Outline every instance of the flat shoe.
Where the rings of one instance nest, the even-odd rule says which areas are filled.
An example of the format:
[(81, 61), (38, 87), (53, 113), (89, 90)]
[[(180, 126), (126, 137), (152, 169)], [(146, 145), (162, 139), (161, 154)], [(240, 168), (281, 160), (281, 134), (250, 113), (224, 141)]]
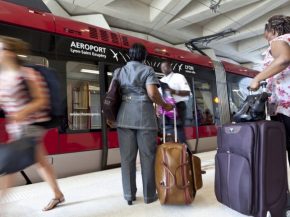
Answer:
[(44, 211), (48, 211), (53, 209), (59, 205), (60, 204), (64, 202), (65, 201), (64, 197), (59, 198), (58, 199), (56, 198), (52, 199), (49, 203), (43, 210)]

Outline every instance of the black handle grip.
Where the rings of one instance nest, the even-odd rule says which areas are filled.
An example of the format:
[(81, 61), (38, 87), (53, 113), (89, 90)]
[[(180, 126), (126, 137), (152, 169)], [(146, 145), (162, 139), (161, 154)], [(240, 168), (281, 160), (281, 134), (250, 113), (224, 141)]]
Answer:
[[(260, 85), (262, 88), (266, 88), (267, 84), (267, 82), (266, 81), (262, 81), (261, 80)], [(251, 86), (249, 86), (246, 88), (250, 91), (252, 91), (254, 90), (249, 87)]]
[(267, 82), (265, 81), (261, 81), (260, 84), (262, 88), (266, 88), (267, 84)]

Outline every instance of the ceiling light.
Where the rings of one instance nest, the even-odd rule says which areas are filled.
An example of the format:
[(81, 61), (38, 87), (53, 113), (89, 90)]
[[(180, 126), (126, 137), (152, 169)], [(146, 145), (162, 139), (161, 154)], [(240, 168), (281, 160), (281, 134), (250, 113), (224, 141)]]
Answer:
[(95, 74), (99, 74), (99, 71), (95, 70), (85, 69), (81, 69), (80, 72), (85, 73)]
[(26, 58), (29, 56), (23, 55), (18, 55), (20, 54), (16, 55), (19, 57)]

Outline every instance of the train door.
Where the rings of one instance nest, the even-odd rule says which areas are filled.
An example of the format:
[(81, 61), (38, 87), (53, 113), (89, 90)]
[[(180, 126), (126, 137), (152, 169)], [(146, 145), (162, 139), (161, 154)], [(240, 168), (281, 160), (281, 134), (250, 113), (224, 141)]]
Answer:
[[(102, 169), (107, 169), (120, 166), (120, 158), (119, 147), (116, 128), (111, 128), (107, 125), (106, 120), (102, 114), (102, 120), (101, 118), (102, 124)], [(103, 100), (105, 95), (109, 88), (115, 69), (116, 69), (122, 66), (120, 65), (113, 64), (109, 63), (101, 62), (99, 63), (100, 77), (100, 97), (101, 103)]]
[(186, 102), (185, 100), (186, 105), (185, 126), (185, 133), (188, 143), (189, 144), (191, 149), (194, 153), (198, 151), (199, 137), (199, 131), (200, 119), (199, 117), (200, 113), (198, 109), (197, 101), (196, 96), (196, 84), (194, 76), (186, 76), (186, 78), (190, 87), (191, 91), (191, 93)]
[(185, 76), (188, 82), (191, 89), (191, 93), (186, 104), (185, 134), (186, 134), (187, 141), (190, 146), (192, 151), (199, 152), (211, 150), (215, 149), (216, 145), (216, 126), (214, 126), (218, 124), (218, 115), (217, 111), (218, 101), (216, 90), (215, 77), (212, 69), (199, 66), (195, 65), (195, 74), (186, 74)]
[(67, 113), (62, 131), (59, 134), (59, 152), (65, 154), (64, 159), (58, 156), (54, 156), (54, 160), (55, 164), (66, 165), (75, 165), (72, 167), (67, 167), (66, 171), (62, 171), (63, 176), (97, 171), (101, 169), (102, 148), (102, 133), (101, 110), (101, 90), (100, 67), (98, 63), (94, 61), (72, 58), (58, 58), (60, 59), (50, 61), (52, 67), (56, 68), (58, 72), (63, 75), (64, 81), (62, 81), (64, 90), (66, 93), (66, 97), (65, 101)]

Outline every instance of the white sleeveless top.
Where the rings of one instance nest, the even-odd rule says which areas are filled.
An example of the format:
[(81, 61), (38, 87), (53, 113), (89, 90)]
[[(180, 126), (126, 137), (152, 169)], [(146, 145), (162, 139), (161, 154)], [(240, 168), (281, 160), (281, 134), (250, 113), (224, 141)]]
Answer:
[[(270, 113), (272, 113), (272, 115), (279, 114), (277, 113), (283, 114), (289, 117), (290, 117), (290, 64), (286, 69), (279, 73), (268, 79), (267, 80), (268, 85), (267, 86), (267, 91), (272, 94), (269, 100), (269, 102), (272, 106), (271, 105), (272, 109), (274, 106), (274, 111)], [(263, 64), (265, 69), (266, 68), (272, 63), (274, 59), (271, 54), (271, 42), (279, 40), (287, 42), (290, 47), (290, 34), (286, 34), (278, 37), (277, 37), (271, 41), (270, 42), (270, 46), (265, 53), (264, 64)]]

